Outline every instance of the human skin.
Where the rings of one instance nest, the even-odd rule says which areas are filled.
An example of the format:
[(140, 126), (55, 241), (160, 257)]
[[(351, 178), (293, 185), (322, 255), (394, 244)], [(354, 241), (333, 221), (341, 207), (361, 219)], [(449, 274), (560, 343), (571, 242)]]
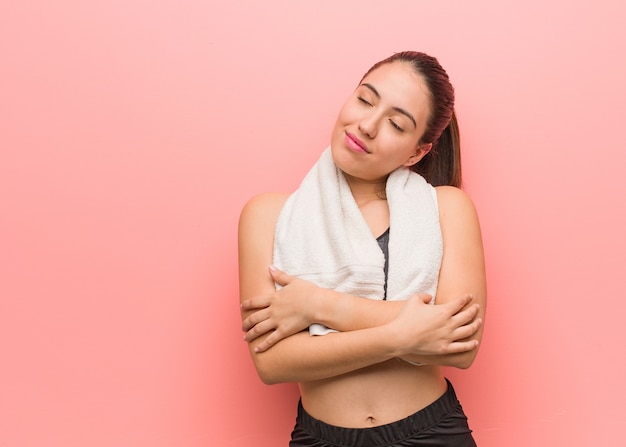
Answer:
[[(298, 381), (304, 407), (312, 416), (331, 424), (347, 427), (367, 427), (396, 421), (421, 409), (444, 393), (446, 385), (439, 366), (447, 365), (465, 368), (472, 364), (482, 332), (486, 294), (483, 256), (479, 225), (474, 206), (466, 194), (454, 187), (438, 187), (437, 192), (444, 249), (435, 306), (429, 305), (424, 296), (416, 295), (403, 302), (367, 300), (322, 289), (281, 272), (267, 272), (272, 259), (274, 227), (287, 194), (263, 194), (254, 198), (245, 206), (240, 219), (239, 238), (242, 315), (252, 358), (262, 380), (267, 383)], [(379, 193), (388, 173), (399, 167), (417, 163), (431, 146), (420, 142), (428, 112), (428, 97), (418, 76), (403, 64), (393, 63), (382, 66), (368, 75), (346, 102), (338, 117), (331, 143), (334, 161), (344, 173), (356, 201), (374, 236), (382, 233), (389, 226), (389, 214), (386, 202)], [(321, 322), (342, 331), (319, 337), (311, 337), (301, 330), (313, 322)], [(276, 329), (289, 320), (291, 325), (276, 337)], [(400, 357), (428, 365), (419, 367), (400, 360)], [(275, 279), (287, 286), (276, 292), (274, 284)], [(415, 123), (403, 113), (398, 109), (409, 112)], [(364, 83), (373, 86), (377, 94)]]

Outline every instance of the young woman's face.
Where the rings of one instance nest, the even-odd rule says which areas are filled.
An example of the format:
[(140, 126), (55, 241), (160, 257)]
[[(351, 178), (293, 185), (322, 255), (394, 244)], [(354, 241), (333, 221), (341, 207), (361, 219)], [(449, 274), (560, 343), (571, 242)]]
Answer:
[(429, 113), (429, 100), (428, 91), (421, 77), (407, 63), (395, 62), (380, 66), (365, 77), (341, 109), (334, 127), (331, 142), (332, 155), (337, 166), (349, 176), (368, 181), (380, 180), (400, 166), (410, 166), (418, 162), (430, 150), (431, 144), (420, 145), (420, 139), (424, 132)]

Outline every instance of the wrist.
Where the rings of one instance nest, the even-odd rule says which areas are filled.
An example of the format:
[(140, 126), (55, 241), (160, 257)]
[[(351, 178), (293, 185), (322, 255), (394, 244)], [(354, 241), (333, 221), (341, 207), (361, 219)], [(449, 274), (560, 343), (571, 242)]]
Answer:
[(328, 288), (318, 288), (317, 300), (315, 322), (340, 331), (349, 330), (346, 326), (346, 320), (351, 316), (350, 301), (347, 295)]
[(332, 299), (329, 299), (329, 293), (333, 290), (321, 287), (317, 287), (313, 299), (313, 303), (311, 317), (313, 323), (318, 323), (327, 326), (330, 324), (328, 315), (332, 315)]
[(411, 347), (412, 343), (407, 337), (406, 332), (402, 328), (397, 326), (395, 319), (381, 326), (384, 331), (383, 335), (388, 342), (394, 358), (404, 358), (414, 356)]
[(399, 358), (406, 357), (411, 355), (409, 349), (407, 349), (407, 344), (403, 342), (402, 335), (392, 323), (392, 321), (381, 326), (380, 327), (383, 331), (382, 335), (387, 343), (388, 352), (389, 352), (392, 358)]

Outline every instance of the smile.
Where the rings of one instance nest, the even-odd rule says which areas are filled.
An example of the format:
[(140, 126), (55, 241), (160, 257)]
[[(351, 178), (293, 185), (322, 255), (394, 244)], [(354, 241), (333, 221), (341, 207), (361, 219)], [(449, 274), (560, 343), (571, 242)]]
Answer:
[(346, 135), (344, 139), (346, 146), (350, 149), (355, 152), (364, 153), (370, 153), (370, 152), (364, 143), (353, 134), (346, 132)]

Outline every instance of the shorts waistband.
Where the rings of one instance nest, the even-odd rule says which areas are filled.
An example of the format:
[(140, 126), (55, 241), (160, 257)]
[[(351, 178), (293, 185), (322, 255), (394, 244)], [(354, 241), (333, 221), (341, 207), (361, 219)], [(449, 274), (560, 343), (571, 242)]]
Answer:
[(439, 398), (431, 404), (406, 418), (384, 425), (368, 428), (347, 428), (330, 425), (319, 420), (309, 415), (299, 402), (298, 406), (297, 425), (314, 437), (331, 445), (343, 446), (376, 445), (389, 445), (410, 438), (423, 431), (435, 425), (454, 411), (461, 407), (451, 383), (446, 379), (448, 387), (446, 392)]

